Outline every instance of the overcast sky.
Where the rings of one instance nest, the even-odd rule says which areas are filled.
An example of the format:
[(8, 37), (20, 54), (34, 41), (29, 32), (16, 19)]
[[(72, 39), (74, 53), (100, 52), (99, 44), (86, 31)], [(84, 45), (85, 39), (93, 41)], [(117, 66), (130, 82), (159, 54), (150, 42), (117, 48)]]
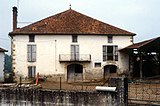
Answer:
[[(126, 30), (132, 32), (136, 34), (134, 42), (137, 42), (156, 37), (160, 36), (160, 0), (0, 0), (0, 47), (2, 47), (9, 50), (10, 52), (10, 38), (8, 37), (8, 33), (12, 31), (12, 7), (17, 5), (18, 9), (18, 27), (21, 27), (47, 17), (64, 11), (69, 9), (69, 4), (71, 4), (71, 8), (81, 13), (97, 19), (104, 22)], [(28, 22), (24, 24), (20, 22)]]

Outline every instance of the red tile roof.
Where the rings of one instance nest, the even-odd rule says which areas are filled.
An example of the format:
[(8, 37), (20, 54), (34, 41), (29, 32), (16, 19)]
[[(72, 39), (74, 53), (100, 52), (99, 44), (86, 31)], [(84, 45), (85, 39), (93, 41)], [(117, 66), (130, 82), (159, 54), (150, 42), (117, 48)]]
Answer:
[(106, 34), (121, 35), (135, 35), (135, 34), (122, 29), (116, 27), (102, 22), (85, 15), (75, 11), (71, 9), (68, 10), (63, 12), (49, 17), (41, 20), (39, 21), (24, 27), (19, 29), (17, 29), (13, 32), (10, 33), (11, 36), (12, 35), (18, 34), (16, 35), (23, 34), (103, 34), (108, 35)]
[(0, 48), (0, 52), (8, 52), (8, 51), (2, 48)]

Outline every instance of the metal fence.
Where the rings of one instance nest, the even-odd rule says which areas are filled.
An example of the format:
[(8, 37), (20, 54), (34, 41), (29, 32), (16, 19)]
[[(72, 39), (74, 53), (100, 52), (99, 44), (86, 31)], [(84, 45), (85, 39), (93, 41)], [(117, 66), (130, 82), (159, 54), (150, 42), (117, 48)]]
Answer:
[(138, 104), (153, 105), (160, 105), (160, 82), (158, 81), (129, 81), (128, 88), (128, 99), (129, 103), (134, 104)]

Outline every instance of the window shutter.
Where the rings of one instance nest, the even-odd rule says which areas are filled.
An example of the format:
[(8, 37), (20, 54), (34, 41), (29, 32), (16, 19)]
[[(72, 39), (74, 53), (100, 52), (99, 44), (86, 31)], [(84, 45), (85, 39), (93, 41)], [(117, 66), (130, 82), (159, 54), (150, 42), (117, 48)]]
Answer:
[(115, 49), (114, 51), (115, 61), (118, 61), (118, 46), (117, 45), (114, 47)]
[(74, 45), (71, 45), (71, 60), (72, 60), (76, 59), (74, 57)]
[(76, 56), (76, 60), (79, 60), (79, 45), (75, 45), (75, 50)]
[(36, 61), (36, 45), (32, 45), (32, 54), (31, 52), (32, 57), (32, 61)]
[(28, 45), (27, 48), (27, 58), (29, 62), (35, 62), (36, 60), (36, 45)]
[(31, 51), (31, 45), (27, 45), (29, 46), (26, 48), (28, 48), (27, 53), (28, 51), (28, 61), (31, 61), (31, 53), (32, 49)]
[(105, 45), (103, 45), (103, 61), (106, 61), (107, 59), (107, 46)]

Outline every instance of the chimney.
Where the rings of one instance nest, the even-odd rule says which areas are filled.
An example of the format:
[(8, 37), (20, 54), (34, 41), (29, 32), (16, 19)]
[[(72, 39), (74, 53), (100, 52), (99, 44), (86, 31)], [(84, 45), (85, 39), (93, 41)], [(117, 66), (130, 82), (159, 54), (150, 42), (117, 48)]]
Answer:
[(14, 6), (13, 9), (13, 32), (17, 27), (17, 14), (18, 16), (17, 12), (18, 14), (17, 7)]

